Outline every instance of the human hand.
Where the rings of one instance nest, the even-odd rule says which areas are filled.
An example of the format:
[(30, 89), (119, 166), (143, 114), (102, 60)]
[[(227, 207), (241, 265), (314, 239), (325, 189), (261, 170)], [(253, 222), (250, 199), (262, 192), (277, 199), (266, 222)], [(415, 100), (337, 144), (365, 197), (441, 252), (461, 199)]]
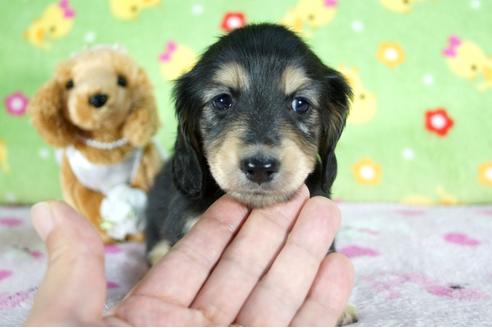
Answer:
[(307, 188), (303, 187), (291, 201), (263, 209), (249, 210), (227, 196), (222, 197), (209, 208), (186, 236), (169, 251), (128, 294), (125, 299), (107, 314), (103, 314), (106, 292), (103, 246), (96, 232), (85, 219), (62, 202), (49, 202), (36, 205), (32, 210), (33, 224), (47, 246), (49, 256), (48, 269), (35, 298), (32, 311), (27, 320), (26, 325), (104, 325), (115, 326), (128, 325), (191, 326), (214, 325), (222, 326), (231, 325), (334, 325), (344, 310), (353, 285), (353, 268), (348, 259), (339, 253), (325, 255), (340, 224), (340, 214), (334, 203), (323, 197), (309, 198)]

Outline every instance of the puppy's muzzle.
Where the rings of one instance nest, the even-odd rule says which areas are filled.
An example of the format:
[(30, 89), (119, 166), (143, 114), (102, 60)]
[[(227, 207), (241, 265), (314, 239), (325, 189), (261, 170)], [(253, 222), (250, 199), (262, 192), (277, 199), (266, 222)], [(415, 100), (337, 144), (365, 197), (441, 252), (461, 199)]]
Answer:
[(279, 171), (279, 167), (280, 165), (279, 161), (274, 158), (268, 157), (254, 156), (242, 160), (240, 164), (241, 170), (246, 176), (249, 180), (258, 184), (266, 183), (271, 181), (276, 173)]
[(109, 97), (105, 94), (96, 94), (89, 97), (89, 104), (94, 107), (97, 108), (99, 108), (105, 105)]

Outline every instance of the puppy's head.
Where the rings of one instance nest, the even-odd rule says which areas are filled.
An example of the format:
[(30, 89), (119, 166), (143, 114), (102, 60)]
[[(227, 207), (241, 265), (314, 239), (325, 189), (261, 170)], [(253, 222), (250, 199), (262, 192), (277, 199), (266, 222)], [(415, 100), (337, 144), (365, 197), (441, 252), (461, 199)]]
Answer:
[(328, 193), (336, 172), (334, 149), (345, 123), (350, 89), (340, 74), (324, 65), (302, 40), (289, 30), (276, 25), (262, 24), (238, 29), (223, 37), (208, 49), (194, 68), (178, 80), (175, 91), (177, 115), (179, 123), (173, 167), (175, 182), (182, 191), (191, 196), (201, 196), (209, 172), (221, 189), (237, 199), (253, 207), (260, 207), (289, 199), (316, 168), (319, 172), (318, 176), (323, 191)]

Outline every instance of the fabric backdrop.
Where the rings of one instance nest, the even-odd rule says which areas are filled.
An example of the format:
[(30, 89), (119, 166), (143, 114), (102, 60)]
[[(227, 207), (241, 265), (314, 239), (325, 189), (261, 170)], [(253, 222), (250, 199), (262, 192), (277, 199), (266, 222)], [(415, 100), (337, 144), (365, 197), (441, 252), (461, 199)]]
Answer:
[(38, 88), (49, 79), (58, 62), (87, 47), (99, 44), (120, 44), (147, 70), (154, 84), (163, 126), (158, 136), (158, 142), (164, 150), (170, 151), (174, 141), (176, 125), (171, 98), (172, 80), (191, 67), (198, 55), (220, 35), (245, 24), (266, 21), (286, 24), (301, 34), (325, 63), (343, 72), (355, 90), (352, 111), (338, 147), (339, 173), (333, 190), (335, 198), (351, 201), (387, 201), (430, 204), (435, 203), (453, 204), (492, 201), (492, 1), (484, 0), (277, 0), (62, 0), (58, 1), (0, 0), (0, 99), (0, 203), (27, 203), (43, 199), (60, 197), (58, 167), (53, 150), (42, 141), (32, 126), (26, 112), (28, 102)]

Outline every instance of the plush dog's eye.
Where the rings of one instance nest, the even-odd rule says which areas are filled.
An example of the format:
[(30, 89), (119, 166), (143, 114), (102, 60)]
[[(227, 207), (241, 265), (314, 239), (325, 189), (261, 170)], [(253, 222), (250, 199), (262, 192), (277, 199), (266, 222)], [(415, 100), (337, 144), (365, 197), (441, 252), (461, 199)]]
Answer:
[(293, 111), (300, 114), (304, 114), (305, 113), (309, 110), (310, 106), (309, 102), (304, 98), (300, 97), (295, 97), (297, 98), (294, 98), (291, 104), (291, 107)]
[(213, 107), (219, 110), (226, 110), (232, 107), (233, 101), (231, 96), (227, 94), (221, 94), (213, 99), (212, 101)]
[(118, 75), (117, 80), (117, 84), (122, 87), (126, 87), (127, 85), (127, 81), (126, 77), (122, 75)]
[(74, 83), (73, 80), (68, 80), (65, 85), (66, 89), (68, 90), (73, 88), (74, 87)]

